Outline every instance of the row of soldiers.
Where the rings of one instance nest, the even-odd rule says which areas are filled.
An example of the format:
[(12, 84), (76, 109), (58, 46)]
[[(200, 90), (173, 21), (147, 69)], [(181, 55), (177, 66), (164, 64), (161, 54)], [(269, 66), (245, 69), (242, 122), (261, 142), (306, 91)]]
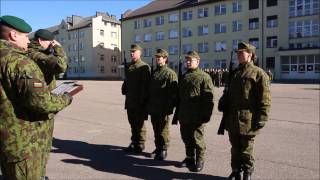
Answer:
[(36, 30), (34, 38), (30, 41), (28, 35), (33, 29), (23, 20), (17, 17), (5, 15), (0, 17), (0, 165), (3, 178), (7, 180), (45, 180), (49, 179), (46, 175), (46, 167), (51, 149), (55, 114), (72, 103), (72, 97), (69, 93), (58, 95), (50, 93), (56, 86), (55, 76), (60, 73), (64, 73), (67, 69), (66, 54), (58, 41), (54, 40), (54, 34), (44, 29)]
[[(168, 54), (166, 50), (162, 49), (158, 49), (155, 57), (157, 66), (155, 70), (151, 69), (150, 66), (141, 59), (141, 54), (142, 48), (136, 44), (132, 44), (130, 51), (131, 62), (127, 64), (125, 59), (125, 78), (122, 88), (122, 94), (126, 96), (125, 101), (125, 109), (127, 110), (128, 120), (131, 127), (131, 142), (128, 147), (124, 149), (125, 152), (140, 154), (145, 149), (146, 133), (144, 122), (150, 114), (154, 135), (155, 150), (149, 155), (156, 160), (162, 160), (166, 159), (169, 145), (169, 115), (173, 114), (172, 124), (180, 124), (180, 131), (182, 140), (185, 146), (185, 153), (186, 157), (181, 163), (181, 167), (186, 167), (193, 172), (199, 172), (204, 168), (206, 145), (204, 139), (204, 131), (206, 124), (210, 121), (214, 105), (213, 101), (214, 93), (213, 79), (208, 72), (199, 69), (200, 57), (196, 51), (189, 51), (185, 57), (186, 71), (182, 74), (181, 62), (179, 62), (179, 75), (177, 76), (175, 72), (167, 66), (168, 62)], [(228, 178), (240, 180), (243, 171), (243, 180), (250, 180), (254, 167), (253, 148), (254, 138), (267, 121), (270, 105), (270, 90), (269, 79), (265, 72), (260, 68), (254, 65), (254, 61), (256, 60), (255, 47), (247, 43), (239, 43), (237, 52), (239, 65), (233, 72), (228, 74), (230, 82), (228, 82), (223, 95), (219, 101), (218, 109), (223, 112), (223, 117), (221, 122), (222, 132), (226, 129), (229, 134), (229, 138), (231, 145), (231, 162), (232, 172)], [(220, 86), (220, 82), (216, 85)]]
[(205, 72), (209, 74), (215, 87), (224, 87), (227, 82), (229, 73), (227, 68), (223, 69), (225, 68), (203, 68), (205, 69), (201, 69)]

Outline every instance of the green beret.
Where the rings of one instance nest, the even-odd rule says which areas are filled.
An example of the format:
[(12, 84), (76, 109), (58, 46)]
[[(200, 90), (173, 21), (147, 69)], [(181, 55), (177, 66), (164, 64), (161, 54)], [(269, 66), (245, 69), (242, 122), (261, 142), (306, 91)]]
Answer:
[(185, 57), (186, 58), (195, 58), (199, 60), (200, 60), (200, 58), (199, 54), (195, 51), (189, 51)]
[(4, 15), (6, 16), (1, 16), (0, 19), (0, 23), (12, 28), (16, 30), (24, 33), (28, 33), (32, 31), (32, 30), (31, 26), (22, 19), (19, 18), (14, 16)]
[(45, 29), (40, 29), (36, 31), (35, 34), (35, 39), (36, 39), (40, 38), (45, 40), (52, 41), (54, 38), (54, 34), (51, 32)]
[(239, 42), (241, 43), (238, 43), (238, 50), (237, 48), (236, 52), (245, 51), (250, 51), (255, 52), (256, 47), (248, 43), (243, 42)]
[(137, 44), (132, 44), (131, 47), (130, 51), (133, 51), (140, 50), (141, 52), (142, 48)]
[(169, 56), (167, 51), (163, 49), (157, 49), (157, 51), (155, 55), (156, 56), (164, 57), (168, 57)]

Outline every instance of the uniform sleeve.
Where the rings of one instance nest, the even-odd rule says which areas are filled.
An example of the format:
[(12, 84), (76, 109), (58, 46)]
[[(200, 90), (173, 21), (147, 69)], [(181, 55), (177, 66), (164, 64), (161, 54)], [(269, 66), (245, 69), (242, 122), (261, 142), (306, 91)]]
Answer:
[(150, 81), (151, 71), (149, 66), (147, 65), (141, 67), (141, 89), (140, 93), (141, 92), (139, 100), (141, 105), (145, 105), (147, 103), (148, 97), (149, 92), (148, 94), (149, 89), (148, 91)]
[(44, 66), (46, 70), (50, 71), (49, 72), (57, 75), (66, 71), (67, 67), (67, 58), (64, 52), (62, 47), (56, 45), (56, 46), (53, 47), (54, 51), (54, 53), (52, 54), (48, 54), (44, 52), (40, 51), (31, 51), (30, 54), (30, 58), (34, 60), (40, 67)]
[(270, 110), (271, 100), (270, 83), (269, 78), (267, 74), (263, 72), (261, 72), (260, 77), (256, 80), (258, 80), (257, 83), (258, 90), (256, 91), (258, 92), (257, 103), (258, 110), (257, 117), (257, 121), (256, 119), (257, 124), (257, 128), (259, 129), (263, 127), (268, 119), (268, 115)]
[(175, 105), (177, 100), (178, 86), (178, 79), (176, 73), (172, 71), (170, 74), (170, 77), (168, 79), (168, 83), (167, 81), (168, 87), (168, 95), (169, 93), (171, 100), (170, 98), (170, 102), (169, 107), (173, 109)]
[(201, 102), (202, 106), (201, 107), (203, 111), (203, 114), (205, 118), (209, 118), (209, 119), (206, 120), (209, 121), (211, 115), (212, 115), (212, 111), (214, 106), (213, 100), (214, 96), (213, 91), (213, 84), (211, 79), (209, 75), (206, 75), (202, 83), (201, 88)]
[(19, 98), (18, 102), (27, 109), (32, 112), (39, 113), (55, 113), (61, 110), (70, 104), (70, 98), (66, 95), (55, 95), (51, 94), (44, 80), (42, 72), (39, 68), (33, 61), (29, 60), (25, 60), (20, 62), (17, 66), (15, 74), (19, 74), (16, 78), (16, 83), (18, 91), (17, 92)]

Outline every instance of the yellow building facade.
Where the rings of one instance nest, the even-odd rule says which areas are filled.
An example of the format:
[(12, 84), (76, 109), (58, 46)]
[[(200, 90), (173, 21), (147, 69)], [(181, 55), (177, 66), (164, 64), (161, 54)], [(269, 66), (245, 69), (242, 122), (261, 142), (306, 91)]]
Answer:
[(237, 43), (241, 41), (249, 42), (257, 47), (258, 65), (266, 70), (270, 69), (274, 74), (275, 79), (319, 79), (320, 72), (319, 41), (319, 0), (188, 0), (174, 0), (170, 1), (160, 0), (154, 0), (145, 6), (133, 11), (128, 11), (123, 14), (121, 19), (122, 27), (122, 50), (129, 52), (130, 44), (137, 43), (143, 48), (143, 54), (142, 58), (149, 63), (157, 48), (163, 48), (169, 51), (169, 64), (173, 69), (177, 70), (180, 56), (184, 60), (184, 54), (191, 50), (199, 52), (201, 59), (201, 68), (226, 68), (230, 62), (231, 56), (231, 51), (237, 48)]

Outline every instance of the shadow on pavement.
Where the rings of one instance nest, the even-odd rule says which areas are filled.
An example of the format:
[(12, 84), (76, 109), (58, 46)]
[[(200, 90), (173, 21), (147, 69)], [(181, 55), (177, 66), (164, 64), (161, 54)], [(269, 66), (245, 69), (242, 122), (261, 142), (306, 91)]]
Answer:
[[(224, 180), (227, 178), (205, 174), (187, 172), (189, 171), (186, 168), (186, 172), (176, 172), (169, 170), (160, 168), (154, 166), (173, 166), (177, 167), (180, 162), (167, 160), (163, 161), (156, 161), (152, 159), (139, 158), (139, 156), (135, 156), (127, 154), (122, 151), (123, 147), (116, 146), (110, 145), (102, 145), (90, 144), (85, 142), (70, 140), (64, 140), (53, 138), (53, 147), (58, 148), (51, 151), (54, 153), (64, 153), (81, 158), (88, 160), (76, 159), (67, 159), (61, 160), (66, 163), (81, 164), (93, 168), (99, 171), (125, 175), (132, 177), (144, 179), (201, 179), (220, 180)], [(147, 156), (147, 153), (141, 155), (143, 156)]]

